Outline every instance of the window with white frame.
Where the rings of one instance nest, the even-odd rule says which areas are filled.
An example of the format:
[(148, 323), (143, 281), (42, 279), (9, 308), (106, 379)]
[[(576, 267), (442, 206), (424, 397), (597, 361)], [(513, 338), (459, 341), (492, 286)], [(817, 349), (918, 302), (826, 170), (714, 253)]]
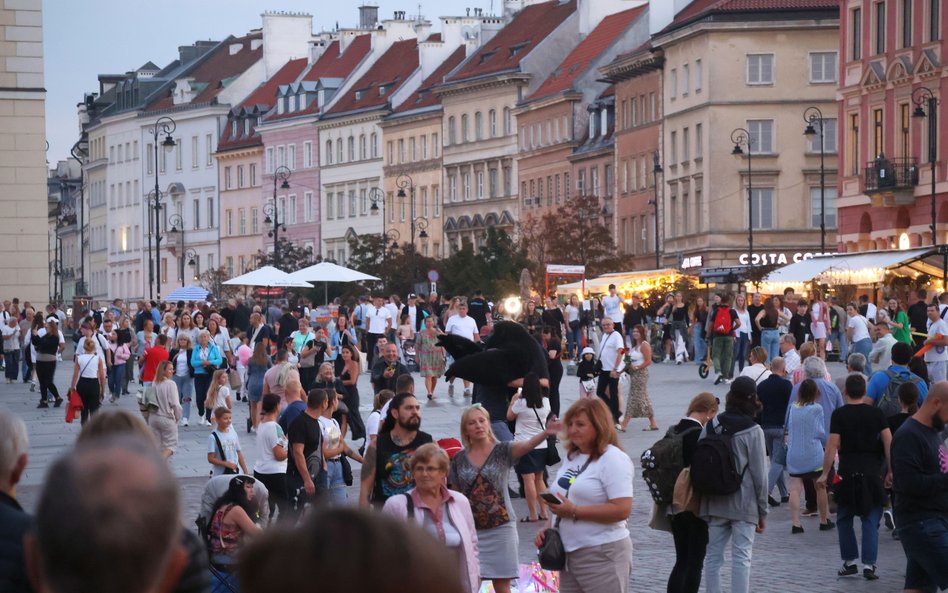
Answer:
[(433, 207), (434, 212), (433, 216), (436, 218), (440, 217), (441, 211), (441, 201), (440, 188), (437, 184), (432, 187), (432, 200), (434, 208)]
[(303, 143), (303, 168), (311, 168), (313, 165), (313, 159), (312, 142), (308, 141)]
[(333, 145), (331, 140), (327, 140), (325, 144), (326, 144), (325, 149), (325, 159), (327, 165), (333, 165)]
[(747, 128), (749, 135), (750, 151), (756, 154), (769, 154), (774, 152), (773, 120), (747, 120)]
[(747, 84), (752, 85), (768, 85), (774, 83), (774, 72), (773, 68), (774, 62), (774, 54), (747, 54)]
[(497, 123), (496, 110), (492, 109), (489, 112), (488, 117), (489, 137), (493, 138), (497, 136)]
[(810, 53), (810, 83), (818, 84), (821, 83), (836, 83), (837, 79), (837, 52), (814, 52)]
[(342, 190), (336, 193), (336, 212), (337, 218), (345, 218), (345, 194)]
[[(835, 154), (838, 149), (838, 120), (835, 118), (823, 118), (823, 133), (824, 153)], [(814, 125), (814, 129), (817, 133), (810, 138), (808, 142), (808, 148), (809, 152), (816, 153), (820, 152), (820, 126), (819, 119)]]
[(225, 190), (230, 190), (232, 186), (232, 182), (231, 167), (227, 165), (224, 169), (224, 184)]
[(354, 217), (358, 214), (358, 210), (357, 195), (355, 190), (349, 190), (348, 194), (349, 218)]
[(774, 192), (773, 188), (752, 188), (751, 193), (751, 202), (753, 206), (752, 224), (754, 229), (759, 230), (769, 230), (774, 228)]
[(466, 201), (471, 199), (471, 177), (469, 172), (463, 172), (461, 181), (462, 185), (462, 199)]
[(365, 216), (369, 214), (368, 196), (368, 192), (366, 188), (361, 188), (359, 197), (360, 207), (360, 215)]
[(205, 157), (206, 155), (205, 164), (207, 166), (212, 166), (214, 162), (213, 155), (214, 148), (213, 145), (213, 134), (207, 134), (205, 138)]
[(671, 99), (675, 99), (678, 94), (678, 82), (677, 69), (673, 68), (669, 72), (669, 91)]
[(429, 214), (428, 193), (428, 187), (422, 187), (419, 191), (420, 202), (421, 206), (421, 215), (427, 218)]
[(695, 93), (699, 93), (702, 89), (703, 82), (702, 65), (702, 59), (697, 59), (694, 63), (694, 87)]
[(477, 171), (476, 176), (476, 198), (485, 198), (484, 189), (484, 171)]
[(305, 216), (304, 221), (308, 223), (314, 221), (314, 211), (313, 192), (304, 192), (304, 205), (305, 209), (304, 216)]
[(821, 196), (821, 191), (820, 187), (810, 187), (810, 193), (811, 215), (811, 223), (813, 228), (819, 228), (821, 215), (821, 203), (825, 202), (826, 209), (825, 220), (825, 228), (837, 228), (837, 211), (836, 207), (837, 189), (835, 186), (824, 186), (825, 193)]
[(182, 143), (183, 143), (181, 138), (177, 138), (175, 145), (175, 164), (177, 172), (183, 170), (183, 156)]
[(193, 202), (193, 229), (196, 230), (200, 229), (200, 201), (196, 198)]
[(259, 233), (259, 225), (258, 227), (259, 219), (259, 213), (258, 208), (254, 207), (255, 208), (251, 208), (251, 234), (255, 235)]
[(247, 235), (247, 222), (246, 211), (243, 207), (238, 210), (238, 230), (240, 235)]
[(206, 201), (207, 205), (207, 228), (213, 228), (215, 224), (215, 211), (214, 204), (215, 202), (213, 197), (208, 197)]
[(237, 184), (238, 188), (244, 188), (244, 165), (237, 165)]
[(296, 144), (289, 144), (287, 147), (287, 163), (286, 165), (291, 171), (296, 169)]
[(226, 236), (233, 236), (233, 211), (229, 209), (225, 211), (225, 222)]
[(428, 160), (428, 139), (427, 135), (421, 135), (419, 139), (420, 147), (421, 160)]
[(192, 168), (198, 168), (199, 164), (199, 143), (197, 135), (191, 137)]
[(327, 192), (325, 199), (326, 209), (326, 213), (325, 218), (328, 220), (332, 220), (334, 217), (334, 194), (331, 192)]
[(256, 186), (256, 165), (252, 163), (249, 166), (249, 186), (252, 187)]
[(286, 147), (282, 145), (277, 147), (277, 168), (281, 167), (286, 165)]
[(347, 140), (348, 158), (349, 162), (354, 162), (356, 159), (356, 150), (355, 139), (353, 136), (349, 136)]
[(274, 159), (274, 151), (273, 147), (267, 147), (265, 152), (266, 156), (266, 163), (265, 165), (266, 169), (266, 173), (271, 174), (275, 170)]
[(690, 66), (691, 65), (687, 64), (682, 65), (681, 87), (682, 95), (687, 96), (690, 90)]
[(457, 190), (457, 176), (454, 174), (448, 174), (448, 183), (449, 187), (448, 192), (448, 197), (451, 202), (456, 202), (458, 197)]
[(288, 197), (288, 208), (289, 206), (288, 216), (287, 220), (288, 224), (297, 224), (297, 196), (292, 194)]
[(379, 154), (379, 146), (377, 134), (373, 132), (371, 135), (371, 150), (372, 158), (378, 158)]

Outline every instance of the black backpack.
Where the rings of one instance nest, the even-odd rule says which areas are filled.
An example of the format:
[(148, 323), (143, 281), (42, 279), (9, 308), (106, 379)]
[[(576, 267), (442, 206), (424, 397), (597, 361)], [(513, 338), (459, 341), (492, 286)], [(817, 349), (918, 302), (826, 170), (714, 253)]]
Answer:
[(886, 418), (890, 417), (901, 412), (901, 403), (898, 396), (898, 389), (905, 383), (911, 383), (917, 385), (921, 382), (921, 378), (910, 372), (903, 372), (897, 373), (887, 368), (885, 372), (889, 379), (889, 382), (877, 405), (878, 408), (883, 411)]
[(683, 447), (683, 440), (685, 436), (701, 429), (700, 424), (677, 433), (674, 428), (669, 429), (665, 436), (653, 444), (652, 447), (643, 452), (640, 458), (643, 478), (655, 503), (659, 505), (671, 505), (675, 484), (679, 475), (684, 468)]
[(698, 494), (713, 495), (730, 495), (740, 490), (744, 471), (738, 471), (736, 466), (732, 440), (733, 433), (724, 426), (717, 417), (708, 422), (706, 435), (698, 441), (691, 466), (691, 479), (693, 488)]

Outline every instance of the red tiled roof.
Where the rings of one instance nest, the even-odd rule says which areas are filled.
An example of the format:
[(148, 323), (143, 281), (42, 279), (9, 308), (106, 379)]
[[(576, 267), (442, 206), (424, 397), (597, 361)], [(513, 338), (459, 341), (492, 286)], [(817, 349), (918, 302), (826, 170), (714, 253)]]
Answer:
[[(274, 105), (277, 91), (279, 86), (289, 84), (295, 81), (307, 66), (308, 61), (305, 57), (287, 62), (275, 75), (261, 85), (244, 100), (240, 107), (251, 110), (258, 105), (264, 106), (264, 113)], [(231, 136), (233, 116), (232, 112), (223, 130), (218, 145), (218, 151), (242, 148), (258, 144), (262, 141), (253, 126), (248, 134), (243, 134), (243, 125), (238, 125), (238, 134), (235, 138)]]
[(526, 7), (492, 39), (478, 49), (462, 67), (449, 78), (447, 82), (456, 82), (487, 75), (516, 70), (520, 67), (521, 61), (528, 55), (554, 30), (576, 11), (576, 0), (570, 0), (562, 3), (557, 0)]
[(351, 74), (371, 49), (371, 34), (364, 34), (353, 39), (344, 51), (340, 53), (340, 40), (334, 40), (303, 78), (304, 81), (315, 81), (321, 78), (344, 78)]
[(614, 43), (616, 39), (624, 33), (632, 22), (647, 8), (643, 5), (638, 7), (623, 11), (606, 17), (585, 39), (580, 42), (566, 58), (527, 100), (533, 100), (570, 89), (577, 78), (587, 71), (593, 61)]
[(794, 11), (839, 9), (839, 2), (832, 0), (695, 0), (694, 2), (678, 13), (670, 25), (664, 31), (669, 31), (677, 28), (694, 19), (713, 13), (731, 13), (765, 11)]
[[(339, 99), (327, 114), (339, 114), (357, 110), (368, 109), (387, 105), (392, 94), (396, 92), (419, 66), (418, 43), (416, 39), (407, 39), (393, 44), (368, 70), (363, 77), (350, 87), (346, 94)], [(384, 94), (379, 90), (385, 86)]]
[(429, 77), (422, 82), (418, 90), (414, 93), (396, 109), (397, 113), (428, 107), (439, 103), (439, 96), (435, 93), (431, 92), (432, 88), (442, 83), (445, 77), (464, 60), (466, 54), (465, 49), (462, 45), (456, 49)]
[[(202, 62), (192, 71), (182, 77), (193, 79), (194, 83), (207, 85), (193, 98), (192, 103), (203, 103), (213, 101), (224, 88), (224, 81), (241, 74), (262, 58), (263, 52), (262, 44), (255, 49), (251, 50), (252, 41), (262, 39), (262, 33), (257, 32), (238, 38), (230, 38), (221, 43), (206, 60)], [(170, 94), (153, 102), (145, 110), (150, 112), (170, 108), (174, 106), (173, 100)], [(238, 43), (244, 46), (235, 54), (231, 56), (230, 49), (231, 45)]]

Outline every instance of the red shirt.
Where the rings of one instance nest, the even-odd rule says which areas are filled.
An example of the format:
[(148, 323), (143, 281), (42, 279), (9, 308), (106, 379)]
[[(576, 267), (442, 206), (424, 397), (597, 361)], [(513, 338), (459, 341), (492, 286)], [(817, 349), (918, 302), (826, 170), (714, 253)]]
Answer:
[(144, 361), (141, 374), (141, 378), (143, 382), (152, 382), (155, 378), (157, 367), (161, 362), (169, 359), (169, 353), (164, 347), (158, 346), (145, 348), (142, 360)]

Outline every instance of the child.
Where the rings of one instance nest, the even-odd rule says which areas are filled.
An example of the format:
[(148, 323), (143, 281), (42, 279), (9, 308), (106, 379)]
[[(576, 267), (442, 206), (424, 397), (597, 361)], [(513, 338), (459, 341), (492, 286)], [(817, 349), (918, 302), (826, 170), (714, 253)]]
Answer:
[(212, 377), (211, 384), (208, 390), (205, 406), (206, 419), (213, 424), (211, 416), (214, 409), (220, 407), (224, 407), (228, 410), (232, 410), (231, 392), (227, 370), (216, 370)]
[(594, 350), (589, 347), (585, 347), (581, 354), (581, 359), (577, 367), (577, 376), (580, 382), (579, 392), (581, 398), (594, 398), (596, 393), (596, 378), (598, 374), (596, 367)]
[(400, 324), (397, 329), (397, 334), (399, 342), (403, 344), (405, 340), (413, 339), (414, 333), (409, 320), (409, 315), (406, 313), (401, 316)]
[(237, 371), (241, 384), (241, 389), (238, 395), (239, 400), (247, 401), (248, 394), (247, 391), (247, 371), (249, 360), (253, 353), (253, 349), (249, 344), (249, 339), (246, 333), (239, 333), (239, 345), (234, 349), (237, 361), (236, 366)]
[(295, 342), (294, 338), (287, 338), (283, 344), (283, 348), (287, 353), (287, 362), (295, 367), (299, 362), (299, 353), (295, 349)]

